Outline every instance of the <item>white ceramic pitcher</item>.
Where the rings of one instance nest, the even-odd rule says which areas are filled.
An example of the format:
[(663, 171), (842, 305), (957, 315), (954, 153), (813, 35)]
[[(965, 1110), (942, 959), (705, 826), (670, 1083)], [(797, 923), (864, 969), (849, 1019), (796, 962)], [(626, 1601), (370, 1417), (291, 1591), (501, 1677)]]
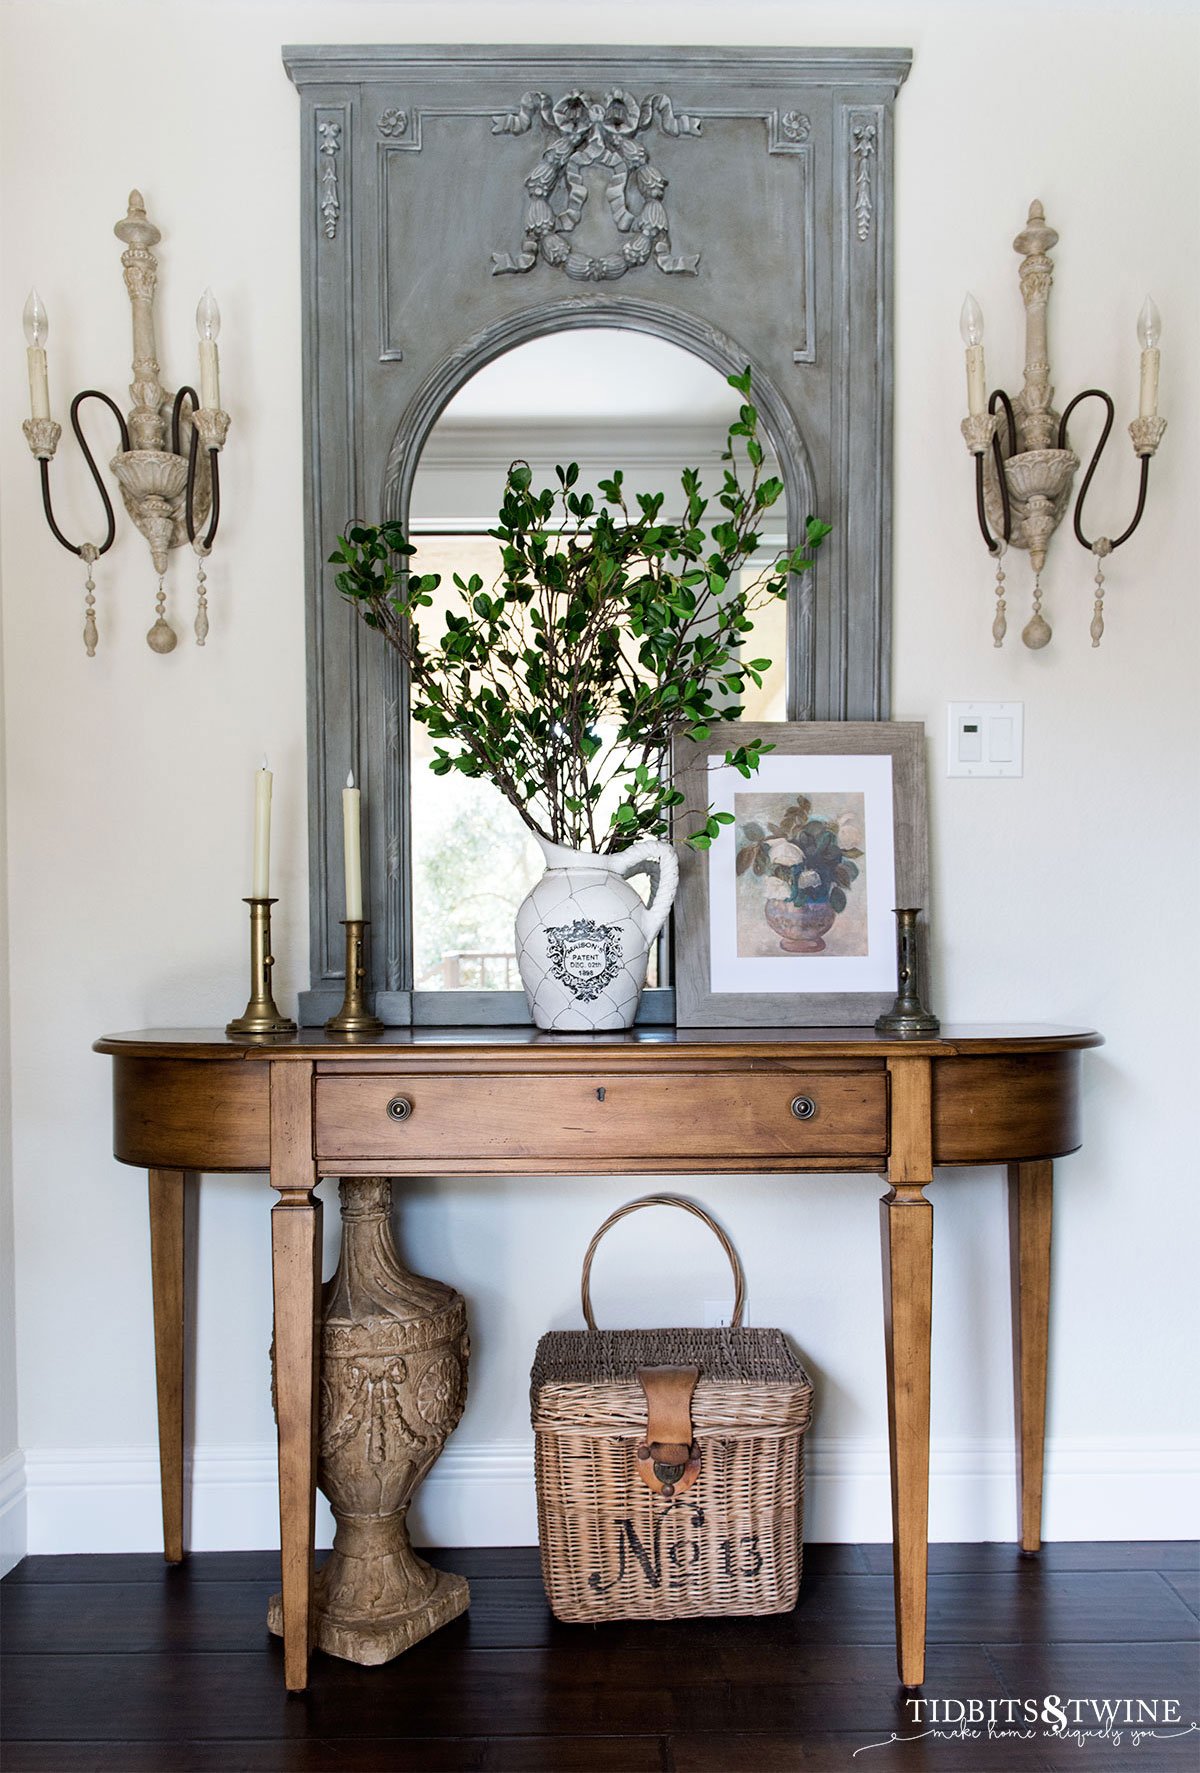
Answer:
[[(548, 1030), (591, 1031), (623, 1029), (632, 1025), (645, 979), (650, 948), (670, 910), (678, 883), (678, 860), (671, 844), (647, 838), (614, 855), (602, 855), (560, 847), (538, 836), (547, 870), (520, 906), (516, 919), (516, 954), (535, 1026)], [(657, 880), (648, 906), (628, 881), (631, 875), (657, 869)]]

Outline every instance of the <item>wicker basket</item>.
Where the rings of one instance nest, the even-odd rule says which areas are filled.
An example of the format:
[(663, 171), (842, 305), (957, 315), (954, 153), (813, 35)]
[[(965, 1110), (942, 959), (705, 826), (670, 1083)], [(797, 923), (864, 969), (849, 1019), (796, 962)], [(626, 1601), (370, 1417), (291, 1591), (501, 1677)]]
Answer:
[[(653, 1195), (622, 1206), (599, 1228), (585, 1256), (581, 1292), (586, 1331), (550, 1332), (539, 1341), (531, 1378), (541, 1564), (546, 1593), (555, 1616), (568, 1623), (787, 1612), (797, 1600), (802, 1562), (803, 1438), (811, 1412), (812, 1385), (777, 1329), (743, 1329), (744, 1279), (737, 1255), (724, 1233), (702, 1209), (680, 1197)], [(694, 1213), (714, 1231), (730, 1260), (737, 1283), (731, 1329), (596, 1330), (588, 1284), (595, 1250), (604, 1233), (627, 1214), (649, 1205), (672, 1205)]]

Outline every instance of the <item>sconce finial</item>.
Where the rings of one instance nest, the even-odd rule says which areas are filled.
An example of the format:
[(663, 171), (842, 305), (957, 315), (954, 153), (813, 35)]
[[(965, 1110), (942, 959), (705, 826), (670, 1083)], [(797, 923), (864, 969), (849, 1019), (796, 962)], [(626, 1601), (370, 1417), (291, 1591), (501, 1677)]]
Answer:
[(128, 245), (141, 249), (151, 247), (161, 240), (161, 232), (148, 218), (142, 193), (137, 188), (130, 190), (126, 216), (114, 225), (114, 234)]
[(1013, 240), (1014, 250), (1024, 255), (1036, 255), (1045, 253), (1058, 243), (1058, 232), (1046, 224), (1043, 203), (1035, 198), (1029, 205), (1026, 227)]

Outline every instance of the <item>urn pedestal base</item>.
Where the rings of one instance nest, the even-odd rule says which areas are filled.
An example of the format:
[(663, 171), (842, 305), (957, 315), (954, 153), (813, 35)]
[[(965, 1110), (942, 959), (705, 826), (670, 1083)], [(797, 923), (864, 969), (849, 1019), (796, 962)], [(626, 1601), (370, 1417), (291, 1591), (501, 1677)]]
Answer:
[[(467, 1610), (471, 1597), (464, 1577), (432, 1568), (411, 1549), (404, 1512), (385, 1518), (343, 1519), (338, 1525), (333, 1553), (317, 1574), (315, 1584), (315, 1647), (329, 1654), (369, 1667), (391, 1660)], [(274, 1595), (268, 1606), (268, 1628), (282, 1637), (281, 1595)]]
[[(466, 1611), (470, 1597), (465, 1578), (434, 1569), (412, 1551), (406, 1521), (411, 1500), (463, 1412), (469, 1351), (464, 1301), (450, 1286), (409, 1273), (397, 1256), (390, 1225), (391, 1181), (363, 1176), (340, 1182), (342, 1245), (337, 1271), (325, 1287), (322, 1314), (318, 1485), (330, 1502), (336, 1525), (333, 1552), (315, 1578), (313, 1644), (330, 1654), (365, 1665), (381, 1665)], [(269, 1603), (268, 1627), (283, 1636), (282, 1600), (278, 1594)]]

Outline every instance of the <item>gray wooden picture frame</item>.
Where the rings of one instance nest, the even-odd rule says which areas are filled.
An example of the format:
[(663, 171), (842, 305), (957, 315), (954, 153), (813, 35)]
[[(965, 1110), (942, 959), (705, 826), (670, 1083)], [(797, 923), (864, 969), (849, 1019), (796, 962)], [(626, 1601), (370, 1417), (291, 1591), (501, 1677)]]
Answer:
[[(715, 730), (707, 741), (677, 740), (672, 752), (675, 783), (687, 798), (676, 814), (681, 828), (691, 830), (704, 820), (708, 759), (723, 758), (730, 746), (756, 739), (771, 743), (777, 756), (888, 756), (892, 759), (895, 905), (927, 908), (928, 868), (924, 727), (922, 723), (803, 722), (799, 723), (737, 723)], [(711, 987), (709, 855), (680, 844), (681, 875), (674, 913), (676, 1018), (679, 1027), (804, 1026), (868, 1026), (892, 1006), (895, 984), (885, 992), (716, 992)], [(924, 973), (925, 917), (918, 926)]]
[[(442, 410), (472, 375), (506, 350), (552, 332), (609, 327), (643, 332), (686, 348), (724, 374), (753, 366), (755, 401), (785, 480), (790, 547), (800, 543), (810, 511), (835, 527), (813, 570), (789, 586), (789, 718), (883, 720), (889, 713), (891, 570), (892, 236), (893, 106), (912, 54), (900, 48), (378, 44), (286, 46), (282, 59), (300, 95), (309, 763), (311, 989), (300, 994), (300, 1019), (314, 1024), (337, 1011), (343, 989), (341, 784), (352, 769), (363, 795), (368, 984), (375, 1012), (390, 1024), (525, 1020), (521, 994), (414, 992), (407, 684), (401, 664), (336, 596), (328, 554), (350, 520), (405, 523), (420, 453)], [(565, 259), (529, 253), (531, 202), (560, 133), (554, 106), (574, 93), (604, 106), (638, 101), (629, 141), (664, 181), (669, 236), (638, 252), (635, 227), (619, 232), (597, 187)], [(644, 993), (641, 1019), (670, 1020), (670, 989)]]

